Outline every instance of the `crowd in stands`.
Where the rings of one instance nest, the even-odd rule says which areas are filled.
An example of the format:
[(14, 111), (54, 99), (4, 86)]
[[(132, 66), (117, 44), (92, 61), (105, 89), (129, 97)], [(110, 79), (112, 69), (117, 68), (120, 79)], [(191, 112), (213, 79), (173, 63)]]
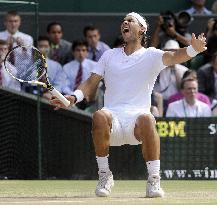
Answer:
[[(52, 22), (47, 25), (47, 33), (35, 40), (35, 44), (31, 36), (20, 31), (21, 17), (16, 11), (10, 11), (5, 15), (4, 22), (5, 30), (0, 32), (0, 86), (16, 90), (33, 94), (38, 94), (38, 89), (33, 86), (22, 84), (10, 77), (3, 67), (3, 60), (9, 50), (13, 47), (19, 45), (34, 45), (41, 51), (46, 58), (48, 66), (48, 73), (49, 79), (52, 85), (63, 94), (67, 95), (71, 95), (76, 88), (91, 75), (91, 71), (97, 66), (97, 62), (105, 51), (111, 48), (106, 43), (101, 41), (101, 35), (99, 29), (92, 25), (87, 25), (83, 30), (83, 39), (76, 39), (72, 42), (65, 40), (63, 34), (63, 26), (58, 22)], [(207, 28), (204, 32), (207, 39), (207, 50), (193, 58), (183, 65), (179, 64), (173, 65), (161, 71), (156, 81), (152, 95), (152, 104), (151, 111), (154, 116), (159, 117), (165, 116), (170, 117), (202, 117), (217, 116), (217, 18), (210, 18), (207, 22)], [(212, 12), (205, 7), (205, 0), (191, 0), (193, 6), (185, 11), (181, 11), (175, 14), (171, 11), (167, 11), (160, 14), (157, 21), (157, 25), (150, 39), (146, 42), (148, 47), (155, 47), (167, 51), (173, 51), (191, 44), (191, 34), (188, 30), (193, 18), (194, 14), (201, 15), (209, 15), (217, 13), (217, 1), (213, 3)], [(86, 99), (78, 104), (72, 109), (81, 109), (89, 112), (93, 112), (103, 107), (103, 94), (106, 88), (103, 81), (102, 81), (96, 93), (91, 99)], [(122, 38), (119, 35), (111, 47), (123, 47), (124, 43)], [(51, 98), (49, 92), (43, 91), (42, 96), (47, 99)]]

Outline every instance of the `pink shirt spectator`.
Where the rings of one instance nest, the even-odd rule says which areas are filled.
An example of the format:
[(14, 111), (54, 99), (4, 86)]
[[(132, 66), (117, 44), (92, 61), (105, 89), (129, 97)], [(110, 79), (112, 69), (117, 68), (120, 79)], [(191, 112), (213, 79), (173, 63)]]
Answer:
[[(204, 94), (198, 92), (197, 95), (197, 99), (200, 101), (205, 103), (211, 107), (211, 103), (208, 97), (209, 96), (207, 96)], [(169, 104), (178, 100), (183, 99), (183, 96), (181, 92), (179, 92), (169, 97), (168, 101), (168, 105)]]

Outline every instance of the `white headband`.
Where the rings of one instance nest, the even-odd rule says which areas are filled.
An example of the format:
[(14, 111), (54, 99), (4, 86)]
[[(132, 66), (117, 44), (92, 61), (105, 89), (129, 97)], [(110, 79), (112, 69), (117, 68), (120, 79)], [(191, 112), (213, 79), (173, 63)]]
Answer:
[(147, 32), (147, 25), (146, 21), (142, 16), (137, 13), (133, 12), (129, 13), (125, 16), (132, 16), (136, 18), (141, 25), (142, 23), (143, 28), (144, 26)]

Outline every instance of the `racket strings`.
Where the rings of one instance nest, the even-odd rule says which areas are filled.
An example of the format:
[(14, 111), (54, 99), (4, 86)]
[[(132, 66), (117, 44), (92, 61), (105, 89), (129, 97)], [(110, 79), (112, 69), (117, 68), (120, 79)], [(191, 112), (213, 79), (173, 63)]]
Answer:
[(41, 76), (45, 74), (46, 72), (45, 64), (45, 60), (42, 56), (39, 51), (31, 47), (15, 47), (8, 55), (6, 61), (6, 65), (7, 69), (14, 77), (23, 81), (36, 81), (41, 78)]

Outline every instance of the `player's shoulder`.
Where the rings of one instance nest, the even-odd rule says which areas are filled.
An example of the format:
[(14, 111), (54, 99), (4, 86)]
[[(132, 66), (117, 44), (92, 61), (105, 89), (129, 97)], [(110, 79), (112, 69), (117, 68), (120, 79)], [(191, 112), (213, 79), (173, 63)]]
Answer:
[(147, 50), (145, 51), (150, 52), (162, 52), (162, 50), (154, 47), (149, 47), (145, 49)]

